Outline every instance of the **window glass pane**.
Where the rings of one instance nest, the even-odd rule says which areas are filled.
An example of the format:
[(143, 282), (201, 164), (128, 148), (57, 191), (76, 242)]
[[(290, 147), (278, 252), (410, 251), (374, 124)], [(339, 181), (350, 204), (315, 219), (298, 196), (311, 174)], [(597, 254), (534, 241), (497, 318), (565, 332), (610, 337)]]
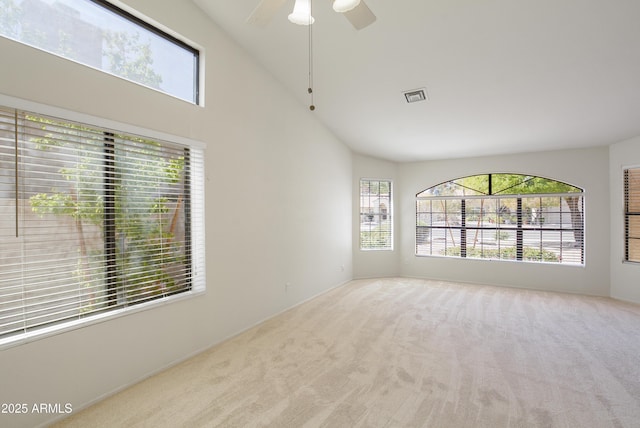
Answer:
[(360, 248), (368, 250), (389, 250), (393, 249), (392, 210), (391, 188), (392, 182), (384, 180), (360, 180)]
[(459, 191), (455, 194), (467, 196), (474, 195), (486, 195), (490, 194), (490, 190), (489, 186), (490, 178), (488, 175), (478, 175), (466, 177), (452, 181), (456, 186)]
[(625, 221), (625, 261), (640, 262), (640, 168), (624, 170)]
[[(512, 174), (486, 174), (457, 179), (426, 189), (416, 195), (416, 255), (440, 255), (455, 257), (583, 264), (584, 232), (583, 197), (581, 191), (576, 187), (549, 179), (532, 176)], [(480, 189), (486, 186), (486, 196), (479, 196)], [(520, 196), (517, 190), (532, 196)]]
[(500, 229), (495, 232), (495, 237), (499, 255), (499, 259), (516, 260), (517, 252), (517, 231), (510, 229)]
[(16, 160), (15, 139), (15, 121), (13, 111), (7, 111), (0, 109), (0, 244), (0, 306), (7, 309), (0, 310), (0, 336), (14, 328), (17, 322), (21, 327), (21, 305), (17, 301), (22, 290), (14, 287), (21, 275), (20, 265), (21, 251), (20, 241), (16, 235), (17, 231), (16, 216), (16, 202), (20, 203), (16, 193), (15, 164)]
[(31, 314), (21, 321), (4, 326), (10, 331), (19, 328), (27, 329), (71, 318), (76, 318), (103, 308), (106, 303), (104, 280), (104, 242), (102, 233), (103, 185), (102, 176), (104, 155), (101, 132), (66, 122), (26, 114), (21, 116), (18, 130), (22, 131), (19, 150), (19, 233), (18, 245), (21, 250), (18, 262), (22, 272), (5, 290), (12, 290), (21, 312)]
[(197, 104), (198, 51), (153, 27), (139, 23), (137, 19), (114, 7), (106, 7), (97, 2), (86, 0), (1, 0), (2, 10), (0, 17), (0, 35), (7, 37), (80, 63), (161, 91)]
[(116, 246), (116, 267), (120, 280), (117, 299), (120, 304), (144, 301), (178, 292), (188, 287), (183, 265), (186, 261), (184, 209), (184, 171), (185, 159), (182, 150), (172, 149), (149, 140), (126, 138), (115, 138), (115, 157), (116, 173), (114, 182)]
[(500, 205), (498, 211), (498, 222), (500, 226), (509, 227), (515, 226), (518, 220), (517, 215), (517, 198), (504, 198), (500, 200)]
[(634, 216), (629, 216), (628, 225), (628, 234), (629, 238), (640, 239), (640, 216), (632, 215)]
[(455, 227), (460, 226), (461, 214), (461, 202), (458, 200), (447, 200), (444, 215), (445, 224), (450, 227)]
[(560, 193), (581, 193), (582, 190), (569, 184), (542, 177), (531, 176), (515, 174), (491, 174), (492, 188), (491, 194), (495, 195), (500, 194), (508, 195), (519, 194), (537, 194)]
[(532, 178), (528, 176), (512, 174), (491, 174), (492, 194), (500, 194), (527, 193), (531, 193), (526, 191), (526, 183)]
[(523, 217), (523, 222), (527, 224), (532, 226), (536, 226), (540, 224), (540, 218), (543, 217), (539, 198), (521, 198), (522, 203)]
[(486, 213), (484, 199), (467, 199), (465, 203), (466, 207), (466, 218), (467, 226), (473, 225), (478, 226), (482, 225), (484, 221), (484, 217)]
[(629, 261), (640, 262), (640, 239), (634, 238), (630, 238), (628, 242), (628, 249), (629, 255), (628, 259)]
[(511, 195), (534, 194), (561, 193), (581, 193), (582, 189), (569, 184), (541, 177), (516, 174), (486, 174), (471, 176), (460, 178), (436, 185), (421, 192), (416, 195), (418, 197), (427, 197), (450, 196), (454, 195), (463, 196), (486, 195)]
[(0, 343), (8, 343), (44, 326), (65, 326), (73, 321), (113, 309), (121, 310), (128, 306), (196, 289), (204, 289), (204, 267), (202, 185), (202, 151), (188, 147), (117, 133), (92, 126), (39, 115), (0, 108), (0, 240)]
[(433, 219), (431, 207), (432, 201), (428, 200), (418, 200), (416, 203), (416, 254), (421, 254), (425, 255), (430, 253), (430, 247), (431, 227), (433, 224)]
[(631, 169), (627, 171), (627, 179), (628, 183), (627, 186), (626, 199), (627, 211), (631, 213), (640, 213), (640, 168), (636, 169)]
[(559, 224), (560, 220), (559, 221), (560, 200), (559, 198), (551, 197), (540, 198), (540, 210), (538, 218), (539, 223), (540, 227), (547, 228), (552, 228)]
[(542, 230), (540, 233), (540, 241), (538, 247), (528, 256), (547, 262), (560, 262), (563, 252), (563, 238), (567, 238), (567, 235), (557, 230)]
[(628, 220), (627, 231), (628, 260), (635, 262), (640, 262), (640, 215), (630, 215)]

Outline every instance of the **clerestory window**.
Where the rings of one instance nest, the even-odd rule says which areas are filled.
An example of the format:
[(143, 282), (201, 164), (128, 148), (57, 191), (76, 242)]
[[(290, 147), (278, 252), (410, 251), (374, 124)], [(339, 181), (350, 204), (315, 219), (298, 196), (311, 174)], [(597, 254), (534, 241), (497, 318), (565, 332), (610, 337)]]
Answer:
[(172, 142), (20, 110), (0, 107), (0, 344), (91, 321), (108, 314), (121, 313), (204, 289), (203, 149), (195, 145)]
[(133, 14), (103, 0), (0, 0), (0, 35), (102, 71), (160, 91), (195, 104), (199, 104), (199, 50)]
[(579, 265), (584, 264), (584, 190), (572, 185), (547, 178), (527, 175), (497, 173), (464, 177), (442, 183), (416, 194), (416, 233), (415, 254), (419, 256), (431, 256), (555, 263)]

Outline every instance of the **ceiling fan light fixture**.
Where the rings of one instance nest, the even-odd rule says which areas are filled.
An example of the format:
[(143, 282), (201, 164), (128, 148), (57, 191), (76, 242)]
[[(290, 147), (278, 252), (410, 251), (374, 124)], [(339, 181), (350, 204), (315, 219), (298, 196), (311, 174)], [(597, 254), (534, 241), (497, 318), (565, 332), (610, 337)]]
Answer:
[(294, 6), (293, 12), (290, 14), (288, 16), (289, 21), (295, 24), (300, 25), (308, 25), (313, 24), (315, 20), (311, 15), (311, 0), (296, 0)]
[(334, 0), (333, 5), (334, 12), (335, 11), (341, 13), (347, 12), (353, 9), (359, 5), (361, 1), (362, 0)]

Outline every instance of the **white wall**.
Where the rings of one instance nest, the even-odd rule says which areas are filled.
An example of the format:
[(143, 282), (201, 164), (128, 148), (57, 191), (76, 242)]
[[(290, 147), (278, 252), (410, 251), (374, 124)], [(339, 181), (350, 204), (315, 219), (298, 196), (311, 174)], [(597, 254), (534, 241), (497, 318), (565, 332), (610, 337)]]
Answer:
[[(127, 0), (127, 4), (203, 46), (207, 60), (205, 95), (206, 107), (198, 107), (10, 41), (0, 38), (3, 60), (0, 69), (0, 93), (207, 142), (206, 172), (208, 292), (201, 296), (0, 351), (0, 403), (72, 403), (75, 410), (306, 299), (355, 277), (404, 275), (602, 295), (640, 302), (637, 265), (621, 264), (621, 165), (640, 164), (640, 138), (603, 148), (401, 164), (351, 154), (348, 149), (316, 121), (312, 113), (289, 96), (279, 84), (202, 15), (190, 0), (159, 2), (152, 0)], [(498, 171), (534, 174), (565, 181), (586, 189), (586, 267), (578, 267), (414, 257), (415, 193), (430, 186), (460, 176)], [(363, 252), (358, 249), (357, 191), (359, 178), (388, 178), (394, 181), (395, 249), (391, 252)], [(34, 426), (51, 420), (55, 415), (0, 416), (0, 426)]]
[[(609, 245), (608, 148), (559, 151), (413, 163), (400, 165), (399, 180), (401, 186), (399, 194), (400, 202), (398, 208), (401, 213), (400, 235), (401, 264), (400, 271), (403, 276), (435, 278), (458, 281), (607, 296), (609, 295)], [(422, 190), (448, 180), (465, 176), (492, 172), (505, 172), (531, 174), (560, 180), (585, 189), (586, 252), (585, 257), (586, 265), (582, 267), (559, 265), (427, 257), (416, 257), (414, 248), (415, 236), (415, 195)]]
[(624, 188), (623, 169), (630, 167), (640, 167), (640, 136), (611, 146), (610, 147), (610, 210), (611, 224), (610, 228), (611, 244), (610, 260), (611, 278), (611, 297), (640, 303), (640, 264), (634, 263), (623, 263), (624, 257), (624, 223), (623, 219), (624, 207)]
[[(609, 261), (610, 255), (609, 222), (609, 151), (607, 146), (589, 149), (553, 151), (503, 156), (495, 156), (410, 163), (395, 163), (354, 154), (353, 166), (353, 192), (357, 194), (359, 178), (390, 178), (394, 180), (395, 248), (394, 252), (373, 252), (361, 251), (357, 248), (359, 216), (357, 212), (358, 200), (354, 195), (353, 231), (354, 243), (354, 276), (358, 278), (382, 276), (397, 276), (419, 277), (595, 295), (610, 296)], [(415, 195), (426, 188), (454, 178), (490, 172), (507, 172), (537, 175), (563, 181), (585, 189), (585, 267), (577, 266), (509, 262), (505, 261), (465, 260), (434, 257), (415, 257)]]
[[(268, 74), (212, 24), (190, 0), (159, 2), (152, 0), (128, 0), (129, 5), (204, 47), (207, 65), (204, 109), (82, 66), (1, 38), (0, 93), (15, 97), (206, 142), (206, 208), (207, 294), (0, 351), (0, 403), (71, 403), (75, 410), (226, 338), (270, 316), (352, 278), (352, 162), (350, 150), (325, 129), (305, 106), (298, 103)], [(0, 415), (0, 426), (25, 427), (45, 423), (58, 416), (33, 414), (18, 416)]]
[[(353, 159), (353, 259), (354, 266), (353, 271), (355, 278), (363, 278), (400, 276), (399, 264), (400, 256), (399, 241), (399, 219), (402, 214), (398, 208), (398, 193), (401, 188), (398, 178), (398, 167), (396, 163), (363, 155), (354, 154)], [(359, 185), (361, 179), (387, 179), (392, 180), (392, 191), (394, 238), (393, 251), (361, 250), (359, 246), (360, 221), (359, 210)]]

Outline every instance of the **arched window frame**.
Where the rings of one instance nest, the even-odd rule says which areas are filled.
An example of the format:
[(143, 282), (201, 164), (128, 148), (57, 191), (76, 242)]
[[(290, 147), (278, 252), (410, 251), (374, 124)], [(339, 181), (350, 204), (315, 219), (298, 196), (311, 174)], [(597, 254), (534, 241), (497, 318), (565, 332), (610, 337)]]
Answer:
[(584, 190), (573, 185), (553, 179), (531, 175), (507, 173), (490, 173), (462, 177), (444, 182), (419, 192), (416, 196), (416, 231), (415, 252), (416, 256), (442, 256), (447, 257), (584, 265)]

